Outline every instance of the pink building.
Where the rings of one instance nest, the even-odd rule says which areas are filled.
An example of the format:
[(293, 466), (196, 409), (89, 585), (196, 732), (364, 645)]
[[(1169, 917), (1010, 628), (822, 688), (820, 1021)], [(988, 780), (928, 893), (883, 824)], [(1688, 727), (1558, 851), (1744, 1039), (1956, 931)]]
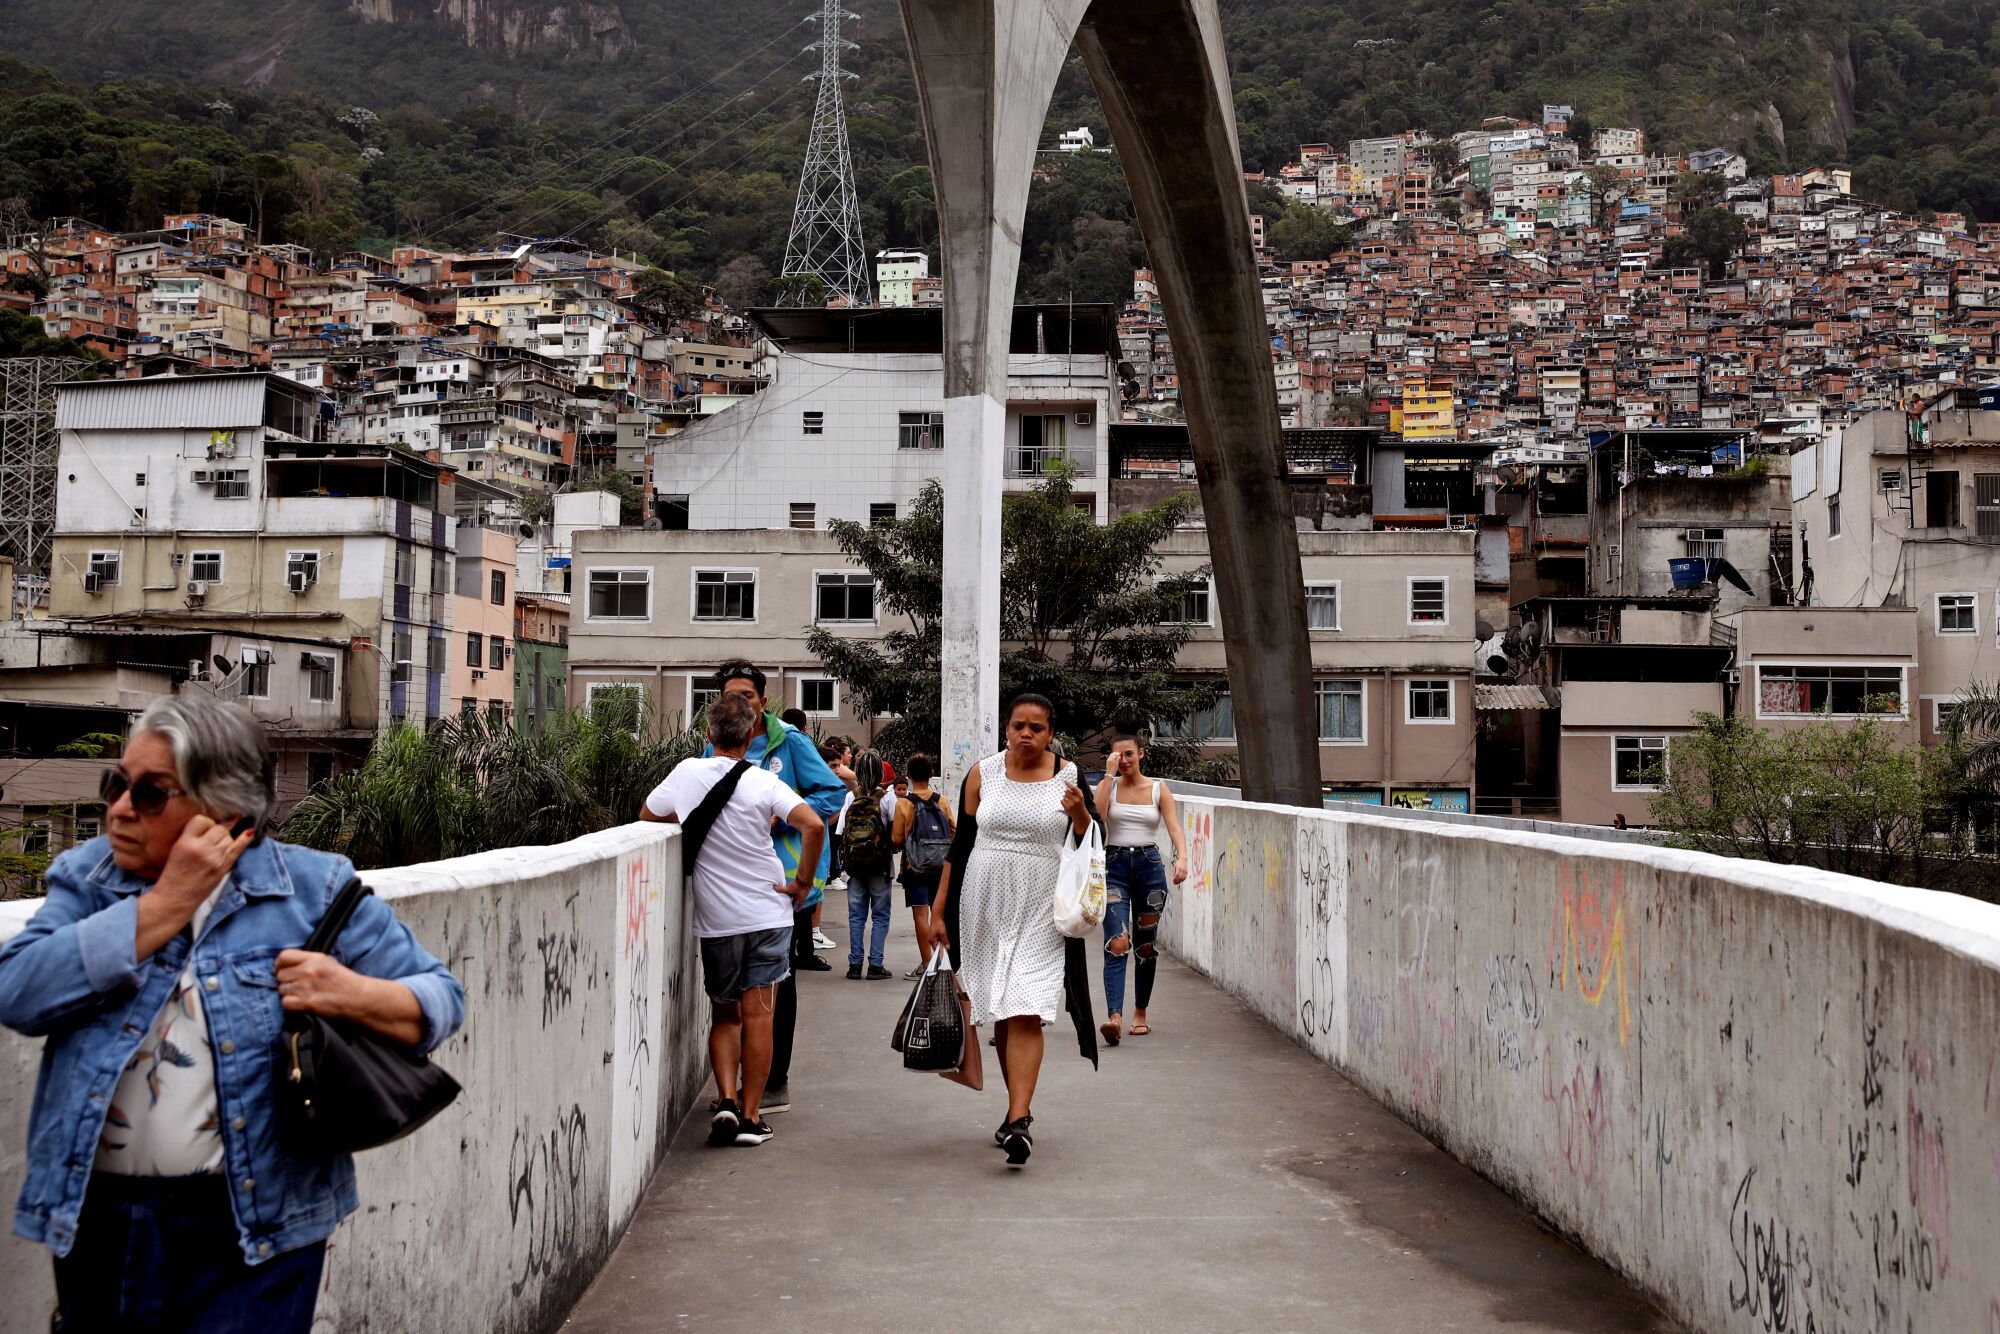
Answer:
[(508, 534), (485, 528), (460, 526), (457, 536), (457, 574), (452, 626), (452, 702), (459, 711), (483, 711), (495, 719), (510, 719), (514, 714), (513, 643), (515, 600), (516, 539)]

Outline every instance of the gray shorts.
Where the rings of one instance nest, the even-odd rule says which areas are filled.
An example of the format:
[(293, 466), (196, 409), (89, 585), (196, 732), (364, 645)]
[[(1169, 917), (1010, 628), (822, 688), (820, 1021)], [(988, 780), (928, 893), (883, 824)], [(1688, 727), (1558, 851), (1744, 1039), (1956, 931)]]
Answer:
[(746, 991), (776, 985), (790, 974), (792, 928), (788, 926), (726, 936), (702, 938), (699, 942), (705, 989), (712, 1002), (727, 1004), (738, 1002)]

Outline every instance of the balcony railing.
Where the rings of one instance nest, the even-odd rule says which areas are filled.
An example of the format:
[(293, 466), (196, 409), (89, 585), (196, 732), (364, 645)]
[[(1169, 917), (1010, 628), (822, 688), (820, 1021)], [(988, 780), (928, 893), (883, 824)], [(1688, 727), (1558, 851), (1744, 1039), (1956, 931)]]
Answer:
[(1008, 450), (1006, 476), (1017, 478), (1032, 478), (1045, 476), (1054, 463), (1067, 459), (1080, 474), (1089, 475), (1095, 473), (1095, 447), (1077, 448), (1055, 447), (1016, 447)]

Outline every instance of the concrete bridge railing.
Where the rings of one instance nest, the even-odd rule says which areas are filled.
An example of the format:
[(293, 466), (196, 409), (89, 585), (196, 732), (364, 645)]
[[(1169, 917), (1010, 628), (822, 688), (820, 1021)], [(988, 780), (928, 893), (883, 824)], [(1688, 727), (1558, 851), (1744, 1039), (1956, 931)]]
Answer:
[[(344, 1331), (530, 1332), (555, 1329), (608, 1258), (680, 1119), (700, 1091), (705, 1052), (697, 958), (686, 924), (676, 829), (656, 825), (621, 827), (556, 847), (507, 850), (365, 876), (467, 988), (468, 1023), (436, 1056), (466, 1088), (451, 1108), (411, 1139), (358, 1158), (362, 1208), (333, 1235), (316, 1327)], [(41, 1044), (0, 1030), (0, 1200), (9, 1218), (21, 1180), (27, 1115)], [(8, 1236), (0, 1245), (0, 1332), (38, 1334), (47, 1329), (54, 1291), (46, 1251)], [(0, 904), (0, 940), (14, 934), (35, 904)]]
[(1693, 1328), (1717, 1331), (2000, 1330), (2000, 906), (1842, 877), (1642, 845), (1188, 797), (1181, 804), (1192, 872), (1165, 919), (1166, 946), (1648, 1291)]

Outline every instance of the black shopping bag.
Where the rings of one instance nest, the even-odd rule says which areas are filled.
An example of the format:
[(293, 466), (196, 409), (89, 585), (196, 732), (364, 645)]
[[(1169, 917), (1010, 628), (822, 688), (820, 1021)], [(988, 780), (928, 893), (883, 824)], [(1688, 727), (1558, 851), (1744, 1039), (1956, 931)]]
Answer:
[(937, 951), (919, 980), (908, 1005), (901, 1036), (905, 1069), (926, 1072), (953, 1071), (961, 1064), (965, 1034), (965, 1015), (961, 1005), (954, 975), (944, 958), (944, 951)]

